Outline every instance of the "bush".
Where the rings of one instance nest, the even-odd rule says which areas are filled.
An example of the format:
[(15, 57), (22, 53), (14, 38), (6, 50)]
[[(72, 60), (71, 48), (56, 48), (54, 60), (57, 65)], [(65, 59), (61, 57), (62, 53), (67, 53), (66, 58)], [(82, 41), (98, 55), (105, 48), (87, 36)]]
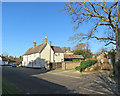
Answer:
[(81, 61), (78, 59), (72, 59), (72, 61)]
[(85, 61), (81, 61), (80, 66), (76, 67), (75, 69), (82, 72), (83, 71), (87, 68), (90, 67), (90, 66), (95, 64), (96, 62), (97, 64), (97, 60), (89, 60)]
[(74, 55), (81, 55), (85, 58), (84, 59), (88, 58), (92, 58), (92, 53), (90, 51), (80, 50), (76, 50), (74, 53)]

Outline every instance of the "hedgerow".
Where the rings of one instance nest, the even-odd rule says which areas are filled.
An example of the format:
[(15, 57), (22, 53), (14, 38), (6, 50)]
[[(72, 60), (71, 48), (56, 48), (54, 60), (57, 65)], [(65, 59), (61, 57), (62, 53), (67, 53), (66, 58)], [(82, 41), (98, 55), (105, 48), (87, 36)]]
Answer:
[(87, 68), (90, 67), (90, 66), (95, 64), (96, 62), (97, 64), (97, 60), (89, 60), (85, 61), (81, 61), (80, 66), (76, 67), (75, 69), (82, 72), (83, 71)]

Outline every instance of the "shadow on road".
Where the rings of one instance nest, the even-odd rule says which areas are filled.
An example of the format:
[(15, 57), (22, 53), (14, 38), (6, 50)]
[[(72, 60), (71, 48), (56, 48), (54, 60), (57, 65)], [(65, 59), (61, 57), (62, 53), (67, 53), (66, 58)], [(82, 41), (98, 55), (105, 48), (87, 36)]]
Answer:
[[(109, 94), (110, 91), (111, 93), (112, 94), (118, 95), (117, 92), (117, 86), (115, 85), (117, 85), (115, 80), (111, 78), (107, 75), (104, 74), (109, 74), (106, 72), (103, 74), (102, 72), (98, 72), (100, 73), (96, 75), (100, 80), (102, 82), (94, 81), (93, 81), (96, 85), (97, 86), (101, 87), (100, 86), (103, 88), (104, 88), (104, 91), (105, 89), (108, 93), (107, 94)], [(93, 86), (92, 85), (92, 87), (93, 87)]]
[[(39, 78), (31, 76), (31, 75), (35, 74), (34, 72), (31, 72), (31, 74), (27, 74), (24, 72), (27, 72), (29, 69), (25, 70), (27, 71), (23, 72), (20, 70), (16, 70), (19, 68), (13, 68), (3, 67), (2, 70), (2, 74), (3, 78), (7, 80), (8, 81), (22, 92), (22, 93), (27, 94), (69, 94), (73, 93), (73, 91), (68, 89), (64, 86), (53, 83)], [(36, 74), (38, 74), (43, 73), (41, 72), (39, 73), (39, 70), (37, 69), (31, 69), (29, 70), (38, 70), (38, 72), (36, 71)], [(44, 73), (48, 71), (43, 71)]]

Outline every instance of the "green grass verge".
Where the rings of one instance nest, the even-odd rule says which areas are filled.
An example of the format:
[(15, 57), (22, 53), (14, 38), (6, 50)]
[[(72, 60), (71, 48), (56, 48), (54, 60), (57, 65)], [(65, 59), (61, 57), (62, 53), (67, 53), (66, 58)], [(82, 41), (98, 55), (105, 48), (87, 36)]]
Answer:
[(4, 79), (2, 79), (2, 92), (3, 96), (5, 94), (21, 94), (21, 92), (15, 87), (7, 81)]

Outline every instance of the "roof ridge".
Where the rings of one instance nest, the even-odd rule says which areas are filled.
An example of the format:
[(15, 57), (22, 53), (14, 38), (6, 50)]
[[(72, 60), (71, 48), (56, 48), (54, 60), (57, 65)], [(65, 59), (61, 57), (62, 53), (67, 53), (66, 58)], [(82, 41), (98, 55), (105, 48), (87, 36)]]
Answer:
[(33, 48), (34, 47), (29, 48), (25, 54), (23, 55), (28, 55), (39, 52), (43, 49), (41, 48), (45, 46), (42, 46), (46, 44), (47, 43), (44, 43), (40, 44), (36, 46)]

